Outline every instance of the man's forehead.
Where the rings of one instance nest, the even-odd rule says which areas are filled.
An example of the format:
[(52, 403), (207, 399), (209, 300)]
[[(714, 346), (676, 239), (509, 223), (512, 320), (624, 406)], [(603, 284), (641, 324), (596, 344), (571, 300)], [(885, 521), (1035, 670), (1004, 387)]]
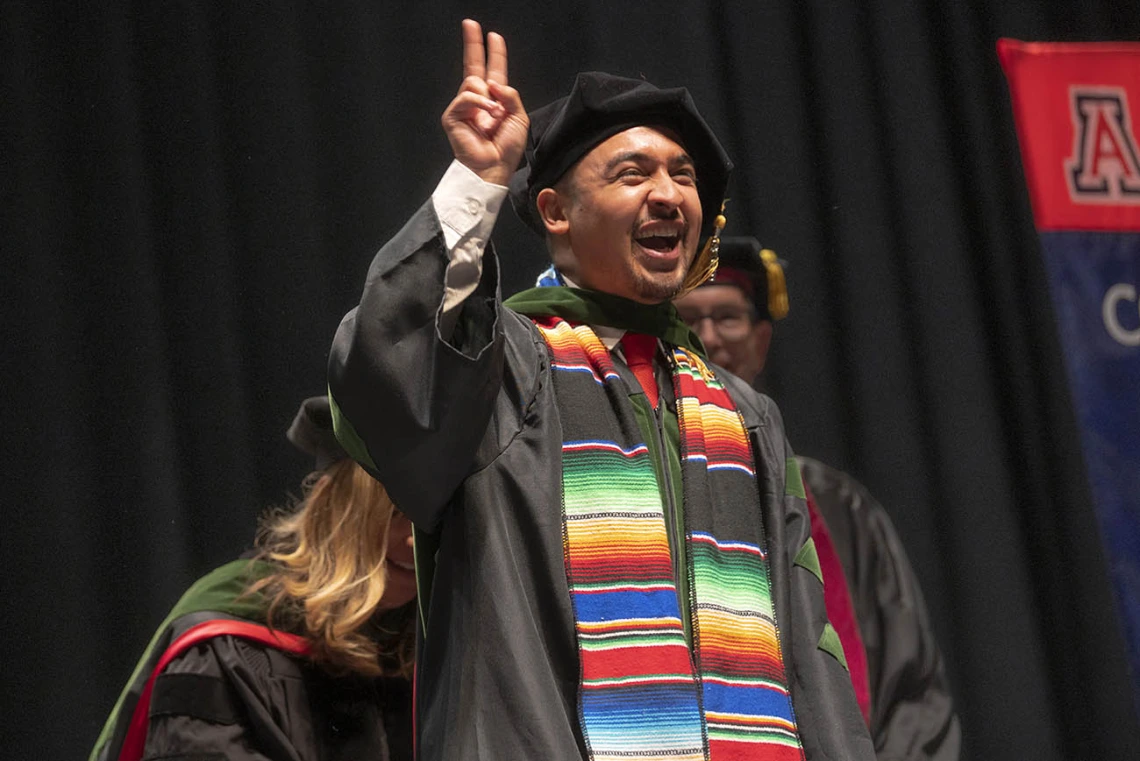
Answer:
[(695, 164), (686, 150), (679, 136), (669, 128), (650, 125), (638, 125), (622, 131), (608, 138), (592, 148), (585, 156), (593, 162), (604, 164), (626, 153), (639, 153), (665, 159), (669, 162)]

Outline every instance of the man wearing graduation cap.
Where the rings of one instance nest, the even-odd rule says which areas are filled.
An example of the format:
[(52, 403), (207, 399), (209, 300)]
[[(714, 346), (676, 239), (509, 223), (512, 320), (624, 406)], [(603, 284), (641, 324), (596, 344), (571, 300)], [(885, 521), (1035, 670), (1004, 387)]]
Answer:
[[(775, 405), (730, 374), (722, 378), (669, 300), (703, 281), (713, 268), (730, 161), (685, 91), (595, 72), (579, 74), (568, 96), (528, 114), (507, 79), (505, 42), (464, 21), (464, 83), (441, 119), (456, 158), (430, 198), (374, 259), (359, 306), (346, 316), (331, 347), (329, 384), (336, 431), (347, 451), (383, 482), (399, 507), (416, 524), (421, 636), (417, 672), (417, 758), (427, 759), (872, 759), (874, 753), (847, 675), (837, 635), (827, 620), (803, 488)], [(488, 238), (509, 185), (514, 208), (545, 240), (554, 266), (549, 285), (500, 301), (496, 258)]]
[[(940, 653), (918, 580), (886, 509), (853, 477), (815, 460), (800, 456), (797, 460), (806, 489), (813, 534), (823, 576), (828, 615), (842, 642), (856, 695), (868, 724), (879, 758), (915, 761), (956, 761), (960, 754), (961, 730)], [(699, 336), (713, 361), (743, 379), (757, 384), (765, 367), (775, 322), (787, 316), (790, 307), (782, 262), (753, 237), (727, 237), (721, 239), (719, 264), (715, 278), (675, 301), (681, 319)]]

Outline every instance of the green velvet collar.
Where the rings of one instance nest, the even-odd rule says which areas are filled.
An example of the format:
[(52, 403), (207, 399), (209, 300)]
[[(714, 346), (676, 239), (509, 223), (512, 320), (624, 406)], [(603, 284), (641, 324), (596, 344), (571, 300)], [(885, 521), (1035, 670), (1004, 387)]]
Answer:
[(707, 358), (706, 352), (700, 340), (679, 317), (671, 301), (650, 306), (607, 293), (562, 286), (542, 286), (519, 292), (505, 301), (506, 306), (528, 317), (556, 316), (572, 322), (596, 326), (600, 325), (655, 336), (673, 345), (690, 349)]

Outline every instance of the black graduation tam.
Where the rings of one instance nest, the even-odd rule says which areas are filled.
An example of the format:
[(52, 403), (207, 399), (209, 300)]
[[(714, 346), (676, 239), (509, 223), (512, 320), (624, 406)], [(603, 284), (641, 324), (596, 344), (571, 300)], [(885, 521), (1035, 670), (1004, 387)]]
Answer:
[(286, 434), (289, 441), (299, 449), (315, 458), (314, 470), (322, 470), (335, 462), (348, 456), (337, 440), (333, 428), (330, 404), (327, 396), (316, 396), (305, 399), (302, 403)]
[(720, 237), (719, 265), (714, 278), (705, 284), (712, 285), (734, 285), (740, 288), (755, 305), (758, 319), (767, 320), (780, 320), (790, 311), (782, 260), (778, 259), (773, 251), (762, 248), (758, 240), (752, 237)]
[(570, 94), (529, 113), (530, 125), (523, 166), (513, 175), (510, 186), (512, 204), (520, 218), (540, 235), (545, 235), (545, 228), (537, 213), (536, 198), (541, 190), (554, 184), (595, 146), (612, 136), (635, 126), (662, 126), (674, 131), (695, 164), (703, 216), (702, 238), (708, 237), (721, 210), (732, 164), (716, 137), (699, 113), (686, 88), (661, 89), (644, 80), (621, 77), (601, 72), (578, 73)]

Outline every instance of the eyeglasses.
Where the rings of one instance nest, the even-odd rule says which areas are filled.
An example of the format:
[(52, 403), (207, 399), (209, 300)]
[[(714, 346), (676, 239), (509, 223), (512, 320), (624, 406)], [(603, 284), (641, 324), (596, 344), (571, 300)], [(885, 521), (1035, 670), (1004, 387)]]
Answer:
[(700, 323), (707, 319), (712, 320), (714, 328), (721, 338), (728, 340), (738, 340), (744, 338), (752, 328), (754, 320), (753, 310), (734, 307), (721, 307), (706, 311), (678, 308), (678, 315), (694, 332), (698, 332)]

